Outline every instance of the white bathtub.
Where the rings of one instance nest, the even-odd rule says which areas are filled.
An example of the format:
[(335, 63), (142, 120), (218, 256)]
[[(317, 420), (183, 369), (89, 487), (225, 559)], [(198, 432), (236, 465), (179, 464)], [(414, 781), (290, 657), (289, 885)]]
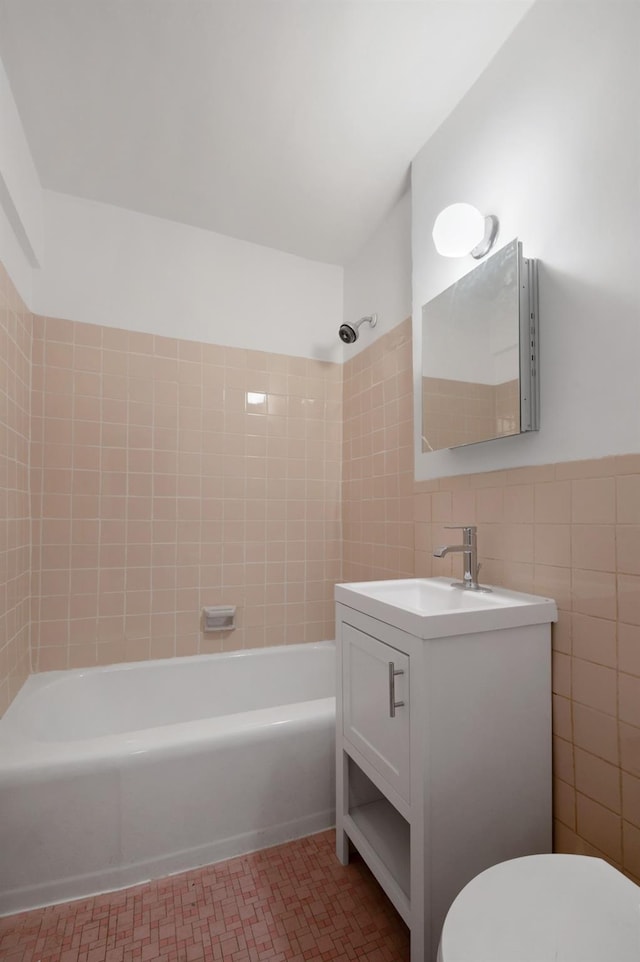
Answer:
[(0, 915), (143, 882), (322, 830), (334, 823), (335, 650), (330, 642), (32, 675), (0, 722)]

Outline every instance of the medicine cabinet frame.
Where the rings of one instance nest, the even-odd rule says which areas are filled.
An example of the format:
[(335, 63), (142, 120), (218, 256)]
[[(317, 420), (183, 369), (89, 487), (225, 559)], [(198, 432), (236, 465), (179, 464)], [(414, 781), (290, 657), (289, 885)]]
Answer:
[[(505, 285), (512, 282), (508, 274), (515, 265), (517, 294), (514, 290), (514, 304), (517, 308), (519, 404), (519, 430), (497, 433), (484, 437), (452, 444), (443, 444), (431, 449), (425, 435), (424, 410), (424, 376), (419, 377), (417, 384), (420, 395), (416, 408), (420, 418), (420, 445), (423, 454), (449, 449), (454, 450), (495, 440), (539, 430), (540, 417), (539, 368), (538, 260), (524, 257), (521, 242), (516, 238), (491, 257), (484, 261), (422, 307), (421, 315), (422, 331), (422, 362), (424, 358), (425, 344), (428, 340), (425, 315), (429, 306), (434, 304), (437, 299), (449, 294), (453, 302), (458, 285), (467, 287), (475, 282), (481, 285), (484, 277), (489, 278), (497, 266), (508, 265), (505, 269)], [(495, 285), (495, 274), (491, 280)]]

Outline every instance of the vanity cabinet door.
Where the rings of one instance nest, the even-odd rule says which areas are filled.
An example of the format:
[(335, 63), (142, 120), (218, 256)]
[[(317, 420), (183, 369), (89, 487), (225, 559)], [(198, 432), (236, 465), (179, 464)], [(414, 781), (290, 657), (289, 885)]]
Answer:
[(409, 657), (404, 653), (343, 622), (342, 629), (343, 735), (403, 798), (410, 802), (409, 665)]

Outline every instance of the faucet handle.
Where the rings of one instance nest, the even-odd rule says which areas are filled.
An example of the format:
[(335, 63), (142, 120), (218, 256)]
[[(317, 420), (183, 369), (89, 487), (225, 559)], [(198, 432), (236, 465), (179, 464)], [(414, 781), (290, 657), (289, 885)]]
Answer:
[(477, 532), (477, 525), (444, 525), (444, 528), (449, 529), (454, 529), (468, 531)]

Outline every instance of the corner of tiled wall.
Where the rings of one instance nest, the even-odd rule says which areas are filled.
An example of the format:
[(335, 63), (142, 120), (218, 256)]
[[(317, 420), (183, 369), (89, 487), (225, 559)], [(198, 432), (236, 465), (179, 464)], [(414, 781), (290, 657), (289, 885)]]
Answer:
[(31, 593), (30, 570), (30, 547), (31, 543), (29, 489), (30, 388), (32, 337), (32, 318), (4, 268), (0, 264), (0, 717), (30, 673), (30, 599)]
[(343, 365), (343, 578), (348, 581), (411, 577), (414, 566), (413, 477), (412, 320), (407, 319)]

